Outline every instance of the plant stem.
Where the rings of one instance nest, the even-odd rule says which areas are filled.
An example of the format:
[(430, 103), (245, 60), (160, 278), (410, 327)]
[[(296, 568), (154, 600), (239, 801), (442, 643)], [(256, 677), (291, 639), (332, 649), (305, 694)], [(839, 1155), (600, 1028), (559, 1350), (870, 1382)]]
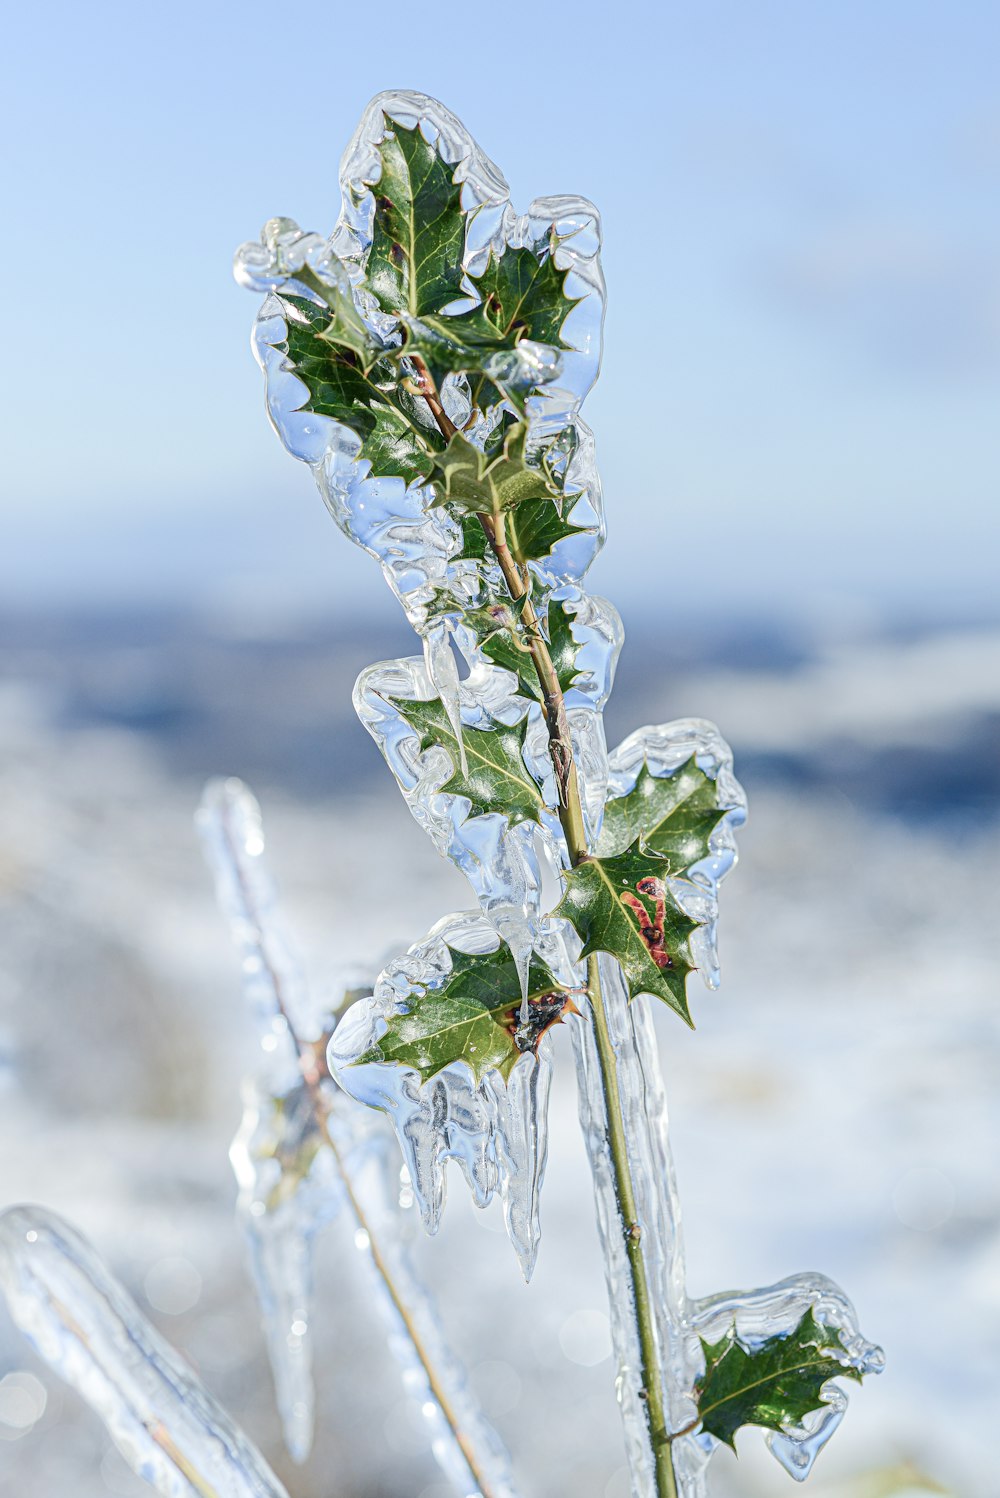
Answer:
[[(614, 1178), (620, 1224), (626, 1247), (640, 1353), (641, 1389), (654, 1460), (657, 1498), (677, 1498), (651, 1294), (641, 1243), (642, 1229), (639, 1221), (620, 1092), (617, 1059), (601, 988), (598, 957), (588, 957), (588, 985), (607, 1121), (607, 1137)], [(522, 602), (520, 621), (542, 690), (542, 703), (559, 797), (559, 815), (572, 865), (577, 866), (589, 856), (579, 785), (563, 693), (530, 594), (530, 573), (519, 565), (508, 547), (504, 511), (478, 517), (498, 562), (512, 600)], [(456, 429), (447, 417), (426, 366), (416, 358), (419, 386), (443, 434), (450, 439)]]
[(305, 1041), (297, 1032), (285, 1001), (280, 970), (269, 955), (266, 926), (258, 917), (253, 894), (245, 878), (239, 856), (231, 859), (239, 883), (244, 906), (256, 924), (260, 953), (272, 985), (278, 1010), (284, 1020), (296, 1051), (300, 1071), (311, 1102), (318, 1130), (323, 1141), (330, 1149), (337, 1166), (346, 1198), (360, 1230), (366, 1234), (368, 1251), (423, 1369), (430, 1390), (470, 1471), (482, 1498), (495, 1498), (495, 1490), (482, 1471), (474, 1445), (465, 1432), (421, 1336), (410, 1309), (396, 1286), (391, 1269), (351, 1177), (347, 1162), (329, 1127), (329, 1105), (323, 1091), (323, 1080), (330, 1080), (323, 1043)]

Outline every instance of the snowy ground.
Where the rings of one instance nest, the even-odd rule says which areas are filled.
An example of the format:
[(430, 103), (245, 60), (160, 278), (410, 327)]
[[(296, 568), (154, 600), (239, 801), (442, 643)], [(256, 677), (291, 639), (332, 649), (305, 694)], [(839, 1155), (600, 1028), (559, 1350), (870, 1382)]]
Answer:
[[(697, 1034), (660, 1015), (694, 1294), (760, 1283), (813, 1267), (838, 1278), (856, 1301), (865, 1333), (887, 1346), (888, 1372), (862, 1389), (806, 1491), (818, 1498), (865, 1498), (928, 1491), (997, 1498), (991, 1433), (1000, 1395), (1000, 1008), (997, 1004), (995, 742), (1000, 713), (1000, 634), (984, 631), (858, 645), (792, 662), (708, 662), (675, 674), (661, 698), (623, 679), (622, 729), (686, 710), (713, 716), (745, 754), (753, 795), (741, 866), (723, 892), (723, 990), (693, 995)], [(98, 1245), (148, 1313), (267, 1452), (297, 1498), (445, 1498), (357, 1284), (349, 1235), (336, 1225), (325, 1239), (317, 1315), (321, 1429), (311, 1462), (298, 1472), (283, 1461), (256, 1315), (232, 1218), (233, 1188), (226, 1159), (248, 1047), (231, 955), (191, 831), (203, 754), (186, 731), (80, 708), (58, 676), (31, 670), (22, 643), (0, 696), (0, 1201), (39, 1200), (69, 1216)], [(420, 1249), (426, 1277), (445, 1288), (445, 1319), (536, 1498), (625, 1498), (599, 1266), (568, 1054), (557, 1083), (540, 1265), (525, 1289), (495, 1213), (475, 1214), (457, 1177), (440, 1237)], [(246, 731), (266, 772), (262, 793), (273, 861), (315, 982), (335, 959), (377, 960), (416, 939), (446, 910), (468, 904), (466, 888), (409, 820), (387, 776), (351, 767), (351, 796), (297, 800), (295, 766), (283, 775), (273, 722), (294, 695), (302, 734), (320, 739), (302, 662), (296, 688), (276, 706), (258, 677)], [(25, 1369), (41, 1384), (0, 1381), (0, 1491), (26, 1498), (144, 1494), (79, 1399), (59, 1387), (0, 1317), (0, 1376)], [(738, 1462), (719, 1454), (712, 1491), (722, 1498), (757, 1498), (795, 1490), (750, 1431)], [(348, 662), (334, 653), (320, 672), (323, 691), (341, 693)], [(246, 768), (215, 718), (220, 771)], [(117, 680), (144, 682), (133, 647)], [(240, 695), (221, 668), (214, 678), (219, 697)], [(344, 731), (349, 754), (366, 766), (362, 741)], [(944, 810), (931, 816), (935, 784), (947, 785)]]

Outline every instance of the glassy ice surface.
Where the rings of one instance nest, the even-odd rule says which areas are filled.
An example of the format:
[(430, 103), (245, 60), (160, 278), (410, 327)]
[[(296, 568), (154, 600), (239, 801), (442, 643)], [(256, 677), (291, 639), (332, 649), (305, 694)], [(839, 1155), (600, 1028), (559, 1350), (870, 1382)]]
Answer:
[[(750, 1349), (772, 1336), (788, 1333), (810, 1308), (819, 1324), (836, 1332), (843, 1346), (844, 1363), (864, 1375), (881, 1373), (885, 1362), (882, 1349), (866, 1340), (860, 1331), (854, 1307), (839, 1286), (821, 1274), (809, 1273), (790, 1277), (766, 1288), (743, 1292), (725, 1292), (702, 1299), (692, 1305), (691, 1326), (698, 1336), (710, 1342), (717, 1340), (733, 1325), (741, 1342)], [(823, 1409), (811, 1413), (803, 1422), (780, 1433), (768, 1432), (766, 1439), (770, 1451), (791, 1476), (803, 1481), (809, 1474), (817, 1456), (842, 1421), (848, 1401), (844, 1388), (832, 1380), (823, 1388)]]
[(123, 1288), (77, 1231), (55, 1214), (36, 1206), (13, 1207), (0, 1214), (0, 1284), (13, 1319), (42, 1358), (94, 1408), (133, 1470), (166, 1498), (287, 1498), (286, 1491), (252, 1443), (211, 1396), (200, 1380), (143, 1316)]
[(447, 1344), (428, 1293), (412, 1268), (406, 1244), (408, 1232), (385, 1131), (370, 1111), (357, 1106), (340, 1090), (309, 1075), (310, 1047), (335, 1028), (333, 1017), (311, 1002), (303, 973), (281, 923), (276, 891), (265, 862), (265, 842), (259, 805), (243, 783), (233, 779), (208, 784), (197, 819), (222, 906), (241, 954), (244, 989), (262, 1048), (258, 1075), (245, 1083), (243, 1119), (230, 1153), (240, 1190), (238, 1212), (245, 1229), (286, 1442), (295, 1460), (304, 1461), (312, 1445), (315, 1401), (312, 1369), (313, 1255), (315, 1234), (347, 1203), (357, 1223), (355, 1238), (374, 1302), (380, 1307), (407, 1390), (418, 1403), (435, 1457), (461, 1498), (476, 1498), (481, 1486), (468, 1457), (498, 1498), (515, 1498), (507, 1454), (476, 1401), (462, 1368)]
[(446, 1194), (446, 1163), (456, 1161), (478, 1207), (486, 1207), (499, 1193), (507, 1229), (526, 1279), (531, 1278), (540, 1239), (539, 1201), (547, 1154), (547, 1106), (551, 1075), (547, 1043), (544, 1037), (537, 1055), (526, 1055), (514, 1068), (508, 1085), (497, 1071), (489, 1071), (478, 1084), (465, 1062), (454, 1062), (423, 1083), (416, 1069), (373, 1062), (355, 1064), (384, 1035), (389, 1017), (405, 1011), (412, 994), (445, 982), (452, 967), (450, 948), (472, 953), (495, 951), (499, 942), (492, 925), (477, 913), (459, 913), (440, 920), (426, 939), (391, 964), (379, 975), (372, 997), (358, 1000), (347, 1012), (330, 1041), (328, 1058), (331, 1070), (349, 1096), (387, 1113), (396, 1133), (425, 1227), (433, 1234), (439, 1227)]
[[(574, 447), (567, 467), (568, 516), (583, 529), (528, 566), (543, 613), (549, 599), (563, 602), (571, 616), (581, 674), (565, 695), (590, 848), (597, 846), (606, 798), (629, 792), (644, 762), (654, 777), (668, 775), (691, 757), (716, 784), (723, 814), (707, 856), (671, 885), (676, 897), (699, 926), (690, 941), (695, 963), (710, 989), (719, 982), (716, 934), (718, 884), (735, 862), (735, 833), (747, 810), (728, 748), (713, 725), (693, 719), (638, 730), (608, 757), (601, 720), (622, 642), (621, 622), (610, 604), (587, 595), (580, 584), (604, 540), (603, 508), (593, 437), (578, 413), (599, 372), (604, 304), (599, 215), (585, 199), (540, 198), (518, 217), (501, 174), (448, 110), (422, 93), (388, 92), (371, 101), (341, 165), (342, 211), (330, 240), (302, 232), (292, 220), (272, 220), (236, 257), (237, 279), (266, 296), (253, 333), (272, 423), (291, 454), (310, 465), (330, 513), (347, 536), (374, 556), (424, 644), (424, 655), (373, 665), (359, 676), (354, 705), (397, 779), (412, 814), (438, 848), (468, 879), (483, 914), (450, 916), (382, 974), (373, 994), (353, 1006), (329, 1043), (329, 1065), (347, 1092), (390, 1115), (427, 1229), (437, 1231), (445, 1198), (445, 1162), (456, 1160), (478, 1205), (502, 1193), (508, 1229), (526, 1276), (539, 1249), (538, 1195), (544, 1166), (549, 1065), (545, 1052), (517, 1063), (506, 1086), (495, 1072), (474, 1086), (469, 1068), (455, 1063), (423, 1085), (417, 1072), (381, 1064), (354, 1065), (418, 988), (442, 982), (450, 966), (445, 942), (483, 952), (506, 940), (524, 978), (533, 949), (572, 985), (583, 983), (576, 933), (541, 908), (542, 870), (568, 866), (541, 708), (519, 693), (517, 678), (485, 657), (461, 612), (505, 591), (495, 563), (463, 559), (460, 526), (415, 482), (371, 476), (356, 436), (337, 423), (301, 410), (308, 395), (282, 350), (288, 314), (273, 292), (284, 286), (315, 302), (305, 271), (352, 302), (374, 338), (389, 347), (402, 337), (398, 321), (381, 313), (363, 287), (363, 258), (371, 239), (379, 144), (389, 120), (419, 126), (464, 184), (463, 201), (479, 210), (468, 218), (464, 268), (474, 276), (492, 249), (527, 245), (569, 270), (567, 293), (580, 299), (563, 329), (570, 350), (524, 349), (544, 392), (526, 403), (531, 437), (571, 427)], [(669, 1424), (678, 1431), (694, 1420), (692, 1390), (702, 1365), (695, 1318), (711, 1313), (687, 1302), (678, 1202), (667, 1132), (666, 1101), (646, 998), (630, 1004), (616, 963), (600, 958), (608, 1022), (616, 1049)], [(655, 1489), (629, 1275), (607, 1143), (607, 1118), (592, 1027), (585, 1009), (571, 1024), (577, 1060), (581, 1120), (594, 1179), (633, 1492), (641, 1498)], [(502, 812), (473, 816), (471, 800), (442, 790), (466, 756), (467, 732), (526, 720), (524, 763), (546, 803), (539, 822), (512, 823)], [(794, 1476), (803, 1476), (842, 1412), (842, 1395), (831, 1386), (826, 1407), (801, 1430), (769, 1437), (773, 1453)], [(441, 746), (425, 750), (394, 699), (424, 700), (439, 696), (459, 741), (454, 756)], [(677, 1439), (672, 1451), (681, 1498), (702, 1496), (713, 1439), (695, 1434)], [(738, 1312), (748, 1326), (753, 1303), (769, 1328), (788, 1327), (795, 1293), (753, 1292)], [(454, 423), (463, 427), (472, 413), (463, 376), (446, 378), (441, 401)], [(481, 440), (492, 418), (487, 412), (467, 432)], [(463, 680), (455, 665), (456, 649), (468, 668)]]
[(715, 782), (717, 802), (724, 815), (709, 839), (709, 855), (690, 867), (682, 880), (673, 881), (673, 892), (690, 916), (702, 923), (690, 939), (696, 966), (709, 989), (717, 989), (720, 979), (717, 944), (718, 886), (737, 861), (736, 833), (746, 820), (747, 798), (733, 771), (733, 753), (713, 723), (698, 719), (686, 719), (638, 729), (627, 737), (609, 756), (608, 799), (620, 797), (632, 791), (644, 763), (654, 778), (668, 776), (692, 758), (702, 772)]
[(265, 844), (259, 806), (240, 781), (211, 781), (206, 790), (196, 820), (215, 880), (218, 898), (240, 953), (243, 989), (260, 1048), (257, 1075), (245, 1083), (243, 1119), (230, 1153), (239, 1188), (238, 1214), (245, 1231), (286, 1442), (295, 1460), (304, 1461), (312, 1445), (314, 1421), (311, 1334), (314, 1233), (338, 1211), (343, 1189), (329, 1148), (325, 1146), (314, 1096), (303, 1080), (298, 1045), (309, 1039), (318, 1040), (331, 1022), (311, 1005), (302, 971), (281, 925), (275, 888), (264, 859)]

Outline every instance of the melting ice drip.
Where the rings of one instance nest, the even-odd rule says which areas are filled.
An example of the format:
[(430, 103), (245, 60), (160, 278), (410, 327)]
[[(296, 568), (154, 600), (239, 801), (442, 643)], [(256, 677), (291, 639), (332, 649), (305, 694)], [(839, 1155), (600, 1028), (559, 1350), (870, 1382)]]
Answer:
[(156, 1331), (79, 1233), (57, 1215), (39, 1207), (14, 1207), (0, 1214), (0, 1285), (14, 1321), (46, 1362), (95, 1409), (131, 1468), (167, 1498), (288, 1498), (286, 1491), (252, 1443), (222, 1409), (193, 1372)]
[[(388, 1113), (404, 1153), (428, 1230), (436, 1231), (444, 1200), (444, 1163), (455, 1157), (479, 1205), (501, 1194), (510, 1235), (527, 1276), (539, 1247), (538, 1198), (546, 1151), (547, 1049), (516, 1064), (507, 1085), (494, 1073), (475, 1086), (465, 1065), (453, 1064), (422, 1085), (418, 1072), (359, 1060), (415, 991), (447, 980), (450, 946), (480, 953), (506, 941), (525, 981), (532, 951), (580, 984), (579, 942), (573, 930), (543, 909), (541, 872), (568, 866), (541, 708), (518, 693), (516, 676), (489, 660), (462, 619), (463, 610), (505, 590), (498, 570), (462, 558), (461, 529), (420, 484), (372, 476), (356, 435), (333, 420), (302, 410), (308, 395), (285, 355), (286, 322), (280, 300), (268, 294), (257, 319), (253, 347), (265, 376), (269, 415), (287, 449), (310, 466), (336, 524), (375, 558), (423, 642), (423, 655), (377, 664), (361, 674), (355, 692), (356, 710), (388, 761), (414, 818), (469, 881), (482, 913), (450, 916), (381, 974), (373, 994), (350, 1009), (330, 1044), (329, 1063), (345, 1090)], [(398, 345), (401, 332), (361, 285), (363, 257), (372, 235), (373, 193), (386, 119), (420, 129), (456, 171), (469, 214), (464, 262), (470, 301), (489, 253), (526, 245), (567, 271), (566, 295), (578, 299), (564, 326), (568, 352), (520, 344), (525, 386), (544, 382), (544, 394), (527, 400), (528, 430), (542, 436), (570, 427), (574, 441), (566, 478), (570, 520), (581, 529), (558, 543), (544, 560), (529, 563), (541, 612), (550, 598), (567, 605), (581, 673), (565, 696), (589, 842), (596, 843), (606, 798), (632, 789), (644, 759), (652, 776), (666, 776), (691, 757), (716, 784), (724, 817), (711, 838), (710, 853), (672, 892), (699, 925), (694, 958), (710, 987), (719, 981), (714, 939), (717, 887), (735, 859), (734, 832), (746, 813), (729, 750), (712, 726), (695, 720), (641, 729), (608, 758), (601, 719), (624, 634), (613, 606), (584, 592), (581, 582), (604, 540), (604, 517), (592, 435), (578, 411), (599, 373), (604, 300), (598, 211), (582, 198), (537, 199), (522, 217), (514, 212), (505, 180), (449, 111), (423, 94), (389, 91), (371, 101), (341, 165), (343, 210), (330, 240), (302, 232), (291, 220), (274, 220), (236, 255), (236, 278), (251, 289), (271, 293), (289, 283), (297, 296), (314, 299), (309, 276), (333, 288), (353, 285), (356, 310), (383, 347)], [(657, 1341), (671, 1429), (682, 1432), (693, 1421), (692, 1389), (701, 1369), (699, 1334), (718, 1307), (761, 1336), (788, 1329), (820, 1281), (804, 1280), (694, 1306), (686, 1300), (678, 1205), (668, 1141), (665, 1096), (646, 1001), (629, 1004), (617, 964), (601, 958), (604, 997), (620, 1070), (647, 1274), (655, 1292)], [(571, 1022), (577, 1058), (581, 1118), (595, 1181), (633, 1490), (641, 1498), (653, 1490), (653, 1462), (643, 1401), (630, 1284), (607, 1148), (607, 1125), (592, 1027), (586, 1014)], [(460, 729), (515, 724), (527, 717), (524, 762), (541, 789), (548, 809), (537, 825), (494, 813), (473, 816), (469, 799), (443, 790), (464, 755)], [(827, 1386), (829, 1417), (770, 1439), (771, 1449), (793, 1476), (802, 1477), (835, 1423), (844, 1395)], [(425, 699), (440, 696), (459, 742), (455, 757), (440, 746), (427, 749), (391, 699)], [(681, 1498), (701, 1496), (714, 1438), (692, 1433), (673, 1444)], [(466, 377), (449, 374), (440, 391), (445, 413), (461, 428), (472, 414)], [(821, 1307), (831, 1306), (870, 1369), (881, 1355), (861, 1342), (847, 1301), (830, 1286)], [(461, 680), (455, 651), (468, 669)]]
[[(357, 1219), (355, 1238), (408, 1390), (426, 1421), (434, 1455), (459, 1494), (471, 1498), (486, 1490), (497, 1498), (516, 1498), (507, 1455), (477, 1403), (462, 1369), (446, 1341), (428, 1293), (413, 1270), (407, 1246), (409, 1223), (400, 1201), (399, 1170), (387, 1130), (330, 1083), (307, 1084), (300, 1061), (300, 1046), (322, 1047), (335, 1022), (312, 998), (282, 925), (274, 885), (264, 859), (265, 845), (259, 805), (239, 780), (210, 782), (197, 818), (222, 908), (241, 954), (244, 991), (260, 1043), (260, 1064), (245, 1086), (245, 1113), (230, 1154), (240, 1187), (238, 1211), (244, 1225), (287, 1444), (295, 1460), (304, 1461), (312, 1444), (314, 1416), (311, 1340), (314, 1241), (317, 1232), (345, 1206)], [(341, 976), (340, 991), (358, 987), (354, 975)]]

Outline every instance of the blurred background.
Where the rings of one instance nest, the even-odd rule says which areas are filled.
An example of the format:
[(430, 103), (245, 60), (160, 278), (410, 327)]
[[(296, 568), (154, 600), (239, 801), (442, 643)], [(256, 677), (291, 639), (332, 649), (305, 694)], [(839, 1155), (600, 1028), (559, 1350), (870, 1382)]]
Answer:
[[(392, 1), (282, 13), (265, 4), (67, 5), (11, 13), (3, 62), (6, 357), (3, 362), (3, 539), (0, 555), (0, 1204), (37, 1199), (73, 1218), (283, 1473), (295, 1498), (445, 1494), (354, 1281), (349, 1234), (335, 1227), (324, 1244), (318, 1323), (322, 1428), (311, 1464), (295, 1473), (283, 1459), (225, 1159), (250, 1048), (232, 959), (190, 823), (206, 775), (242, 774), (262, 797), (287, 910), (317, 984), (335, 960), (378, 965), (468, 896), (409, 819), (348, 698), (359, 668), (413, 643), (373, 564), (337, 534), (310, 482), (269, 432), (247, 334), (256, 306), (228, 278), (232, 249), (275, 213), (327, 231), (338, 214), (337, 163), (365, 103), (381, 87), (417, 87), (447, 102), (505, 171), (518, 207), (547, 192), (582, 192), (603, 210), (609, 297), (604, 374), (584, 413), (597, 432), (610, 532), (590, 583), (617, 603), (629, 634), (607, 720), (610, 743), (641, 723), (694, 714), (720, 723), (752, 801), (741, 867), (723, 893), (723, 990), (694, 996), (697, 1037), (661, 1016), (694, 1294), (817, 1268), (842, 1281), (890, 1366), (861, 1392), (810, 1482), (815, 1498), (996, 1497), (992, 1432), (1000, 1386), (996, 833), (1000, 803), (1000, 605), (996, 585), (1000, 467), (1000, 12), (989, 2), (615, 4), (448, 11)], [(557, 1090), (541, 1264), (527, 1291), (493, 1214), (475, 1215), (456, 1180), (441, 1236), (421, 1254), (483, 1397), (539, 1497), (625, 1498), (600, 1271), (567, 1055)], [(0, 1490), (26, 1498), (144, 1493), (79, 1400), (57, 1384), (0, 1316)], [(751, 1431), (715, 1471), (718, 1498), (763, 1498), (792, 1488)]]

